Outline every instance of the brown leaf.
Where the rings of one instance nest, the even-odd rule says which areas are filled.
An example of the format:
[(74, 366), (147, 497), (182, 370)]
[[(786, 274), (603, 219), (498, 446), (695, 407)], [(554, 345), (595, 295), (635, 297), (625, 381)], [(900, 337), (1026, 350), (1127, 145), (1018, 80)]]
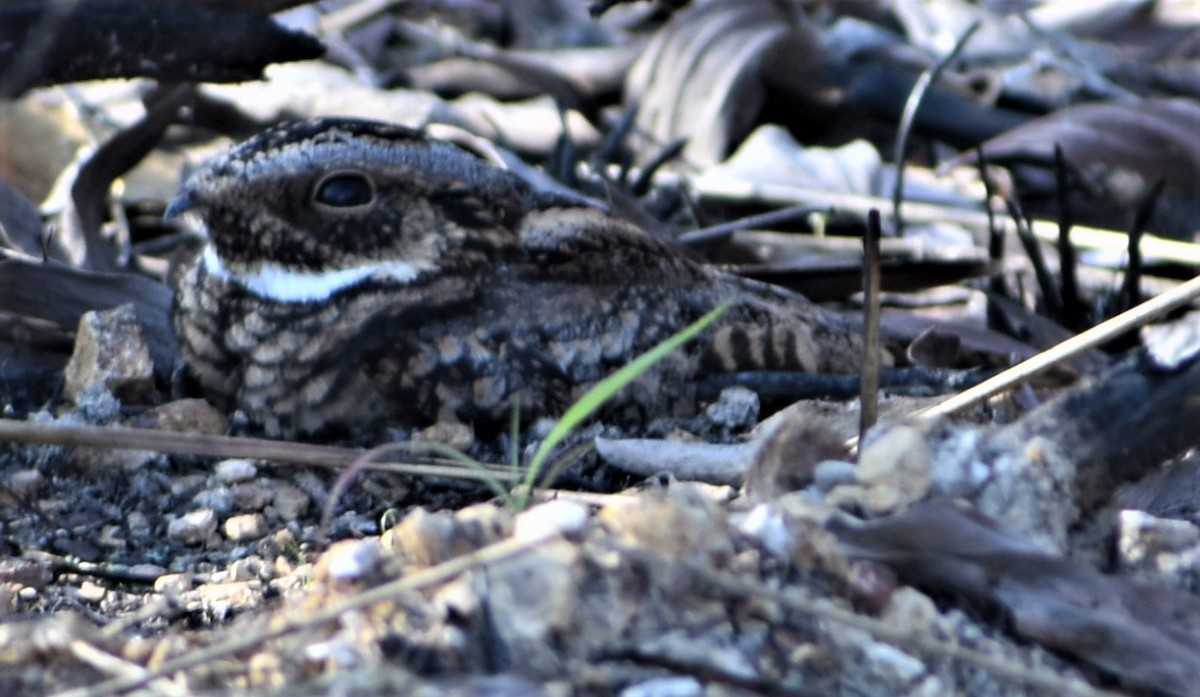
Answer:
[(801, 15), (785, 12), (778, 4), (762, 0), (746, 2), (700, 4), (678, 14), (659, 31), (631, 71), (626, 84), (626, 99), (640, 103), (637, 128), (653, 135), (653, 142), (644, 151), (650, 155), (667, 143), (683, 137), (690, 140), (684, 155), (702, 165), (723, 160), (729, 145), (749, 131), (764, 99), (765, 89), (759, 72), (763, 57), (787, 44), (797, 44), (796, 54), (813, 53), (813, 44), (800, 23)]
[[(1013, 129), (982, 144), (983, 155), (990, 161), (1032, 160), (1048, 164), (1053, 162), (1055, 145), (1060, 146), (1068, 162), (1085, 169), (1096, 167), (1125, 170), (1139, 175), (1143, 185), (1133, 196), (1140, 195), (1161, 177), (1165, 180), (1167, 190), (1190, 198), (1200, 197), (1200, 105), (1188, 99), (1147, 99), (1137, 103), (1114, 103), (1084, 104), (1066, 108)], [(953, 162), (974, 161), (975, 153), (965, 153)]]

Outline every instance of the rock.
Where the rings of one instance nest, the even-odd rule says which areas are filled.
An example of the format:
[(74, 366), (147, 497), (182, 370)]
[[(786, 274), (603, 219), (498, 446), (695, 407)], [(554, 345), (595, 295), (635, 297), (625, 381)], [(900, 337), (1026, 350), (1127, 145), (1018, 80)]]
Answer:
[(262, 511), (274, 500), (275, 492), (264, 482), (252, 481), (238, 484), (231, 487), (233, 498), (233, 504), (236, 510), (249, 512), (254, 511)]
[(66, 367), (64, 389), (68, 398), (78, 405), (92, 394), (109, 392), (123, 404), (146, 404), (152, 402), (155, 392), (153, 364), (136, 312), (132, 305), (126, 304), (110, 310), (86, 312), (80, 319), (73, 353)]
[(178, 573), (176, 574), (163, 574), (156, 579), (153, 587), (156, 593), (165, 594), (175, 594), (182, 593), (191, 589), (193, 585), (193, 580), (191, 575), (186, 573)]
[(431, 566), (474, 551), (499, 539), (512, 525), (506, 517), (502, 520), (496, 517), (501, 512), (493, 506), (475, 506), (455, 514), (447, 511), (431, 512), (421, 508), (414, 509), (398, 524), (383, 535), (382, 540), (384, 547), (398, 554), (404, 562), (421, 567)]
[(86, 602), (95, 603), (101, 602), (107, 594), (107, 589), (100, 585), (90, 581), (84, 581), (77, 591), (78, 598)]
[(190, 512), (171, 521), (168, 525), (167, 537), (175, 542), (192, 545), (205, 543), (215, 531), (217, 526), (216, 513), (211, 509), (204, 508)]
[(228, 431), (229, 425), (226, 415), (202, 399), (190, 398), (168, 402), (146, 411), (135, 420), (135, 426), (184, 433), (196, 433), (212, 435), (223, 435)]
[(23, 497), (27, 497), (37, 493), (45, 483), (45, 478), (39, 470), (35, 469), (23, 469), (12, 473), (7, 480), (7, 487), (13, 494)]
[(218, 462), (215, 468), (215, 475), (218, 480), (229, 484), (247, 481), (257, 476), (257, 468), (252, 461), (244, 459), (229, 459)]
[(265, 517), (258, 513), (233, 516), (226, 520), (223, 527), (225, 537), (231, 541), (238, 542), (260, 539), (267, 534), (267, 526)]
[(294, 521), (306, 512), (311, 502), (309, 496), (298, 488), (290, 484), (276, 481), (272, 507), (283, 521)]
[(380, 570), (381, 563), (380, 546), (376, 540), (345, 540), (333, 544), (317, 562), (315, 576), (318, 580), (336, 584), (349, 584), (367, 580), (376, 575)]
[(915, 428), (901, 426), (885, 431), (880, 438), (869, 439), (862, 447), (857, 475), (858, 479), (868, 490), (863, 503), (873, 513), (882, 514), (899, 512), (928, 495), (932, 482), (929, 451), (924, 434)]
[(1117, 561), (1119, 568), (1133, 576), (1151, 583), (1165, 584), (1193, 592), (1200, 587), (1200, 529), (1190, 521), (1159, 518), (1138, 510), (1122, 510), (1117, 518)]
[(656, 678), (630, 686), (622, 690), (619, 697), (702, 697), (705, 693), (704, 687), (696, 678), (689, 676), (673, 676), (669, 677)]
[(423, 429), (414, 435), (413, 440), (414, 444), (425, 443), (435, 443), (445, 445), (460, 452), (468, 452), (474, 443), (475, 437), (473, 428), (466, 424), (441, 421)]
[(580, 503), (559, 499), (546, 502), (534, 507), (518, 516), (515, 522), (513, 534), (515, 539), (532, 542), (541, 539), (548, 539), (556, 535), (570, 536), (582, 532), (589, 518), (588, 508)]
[(705, 408), (705, 415), (715, 425), (733, 430), (746, 429), (757, 424), (760, 407), (760, 401), (757, 393), (744, 387), (730, 387), (721, 391), (717, 400)]
[(491, 565), (485, 572), (472, 572), (477, 588), (485, 588), (486, 601), (482, 605), (495, 633), (495, 639), (512, 659), (517, 673), (529, 675), (552, 675), (563, 668), (563, 655), (554, 649), (555, 638), (569, 632), (576, 626), (580, 604), (585, 598), (579, 591), (580, 580), (586, 570), (579, 548), (560, 539), (551, 541), (526, 554)]

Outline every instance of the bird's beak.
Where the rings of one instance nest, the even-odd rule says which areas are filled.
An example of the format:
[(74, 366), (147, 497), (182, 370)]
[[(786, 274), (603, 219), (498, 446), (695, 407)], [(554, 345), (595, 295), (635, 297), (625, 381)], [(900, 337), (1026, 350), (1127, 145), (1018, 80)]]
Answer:
[(164, 214), (164, 219), (171, 220), (177, 218), (186, 212), (194, 210), (202, 207), (203, 203), (200, 199), (194, 192), (185, 189), (171, 201)]

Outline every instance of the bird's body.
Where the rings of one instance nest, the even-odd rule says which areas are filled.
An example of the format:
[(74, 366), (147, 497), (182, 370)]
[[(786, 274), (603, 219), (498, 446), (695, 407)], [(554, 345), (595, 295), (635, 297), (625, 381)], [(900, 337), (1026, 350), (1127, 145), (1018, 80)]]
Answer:
[(382, 426), (419, 427), (441, 420), (504, 423), (517, 402), (524, 417), (559, 414), (588, 387), (728, 299), (734, 304), (701, 339), (668, 358), (622, 393), (607, 413), (628, 422), (696, 411), (695, 381), (707, 374), (745, 370), (853, 371), (862, 345), (852, 323), (788, 293), (730, 276), (694, 262), (668, 244), (582, 201), (535, 192), (517, 176), (486, 164), (467, 152), (404, 128), (350, 119), (320, 119), (273, 128), (214, 161), (188, 180), (174, 209), (195, 209), (206, 226), (211, 246), (181, 282), (174, 319), (185, 363), (208, 397), (223, 407), (240, 409), (265, 434), (278, 437), (373, 433)]

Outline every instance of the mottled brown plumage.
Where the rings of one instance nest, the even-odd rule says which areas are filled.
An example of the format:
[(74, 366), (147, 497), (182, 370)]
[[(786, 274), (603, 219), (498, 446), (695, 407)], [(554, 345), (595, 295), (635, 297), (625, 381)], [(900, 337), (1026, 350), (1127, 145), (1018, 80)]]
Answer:
[(516, 175), (493, 167), (455, 146), (425, 138), (411, 129), (353, 119), (327, 118), (278, 126), (242, 144), (189, 177), (171, 211), (194, 210), (208, 231), (210, 248), (181, 282), (174, 319), (186, 366), (210, 399), (224, 407), (241, 409), (262, 432), (275, 437), (372, 433), (383, 426), (424, 426), (441, 419), (503, 424), (518, 401), (524, 418), (558, 414), (595, 382), (729, 298), (735, 302), (714, 328), (623, 392), (606, 414), (627, 423), (696, 411), (695, 382), (707, 374), (743, 370), (853, 371), (858, 362), (861, 343), (852, 323), (789, 293), (724, 274), (691, 261), (673, 247), (580, 200), (536, 192)]

